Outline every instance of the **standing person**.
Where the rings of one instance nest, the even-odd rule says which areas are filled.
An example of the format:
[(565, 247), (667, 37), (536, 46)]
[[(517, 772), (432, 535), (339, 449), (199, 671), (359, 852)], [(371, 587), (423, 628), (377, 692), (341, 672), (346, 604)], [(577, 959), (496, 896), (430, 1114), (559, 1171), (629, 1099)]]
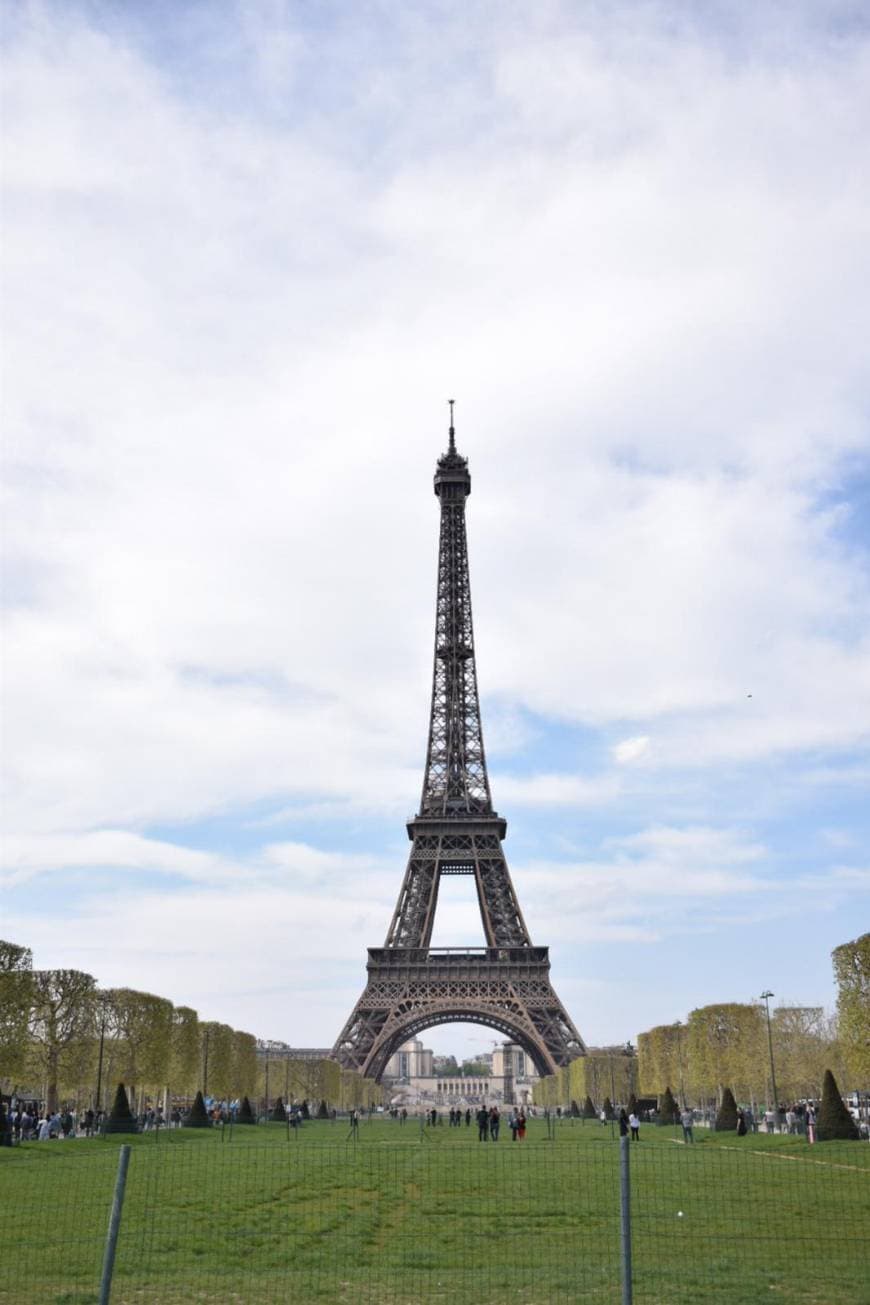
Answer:
[(745, 1136), (747, 1132), (747, 1126), (745, 1113), (742, 1108), (737, 1110), (737, 1126), (736, 1131), (738, 1136)]
[(606, 1111), (602, 1108), (599, 1114), (599, 1118), (601, 1123), (606, 1127), (607, 1123), (607, 1118)]
[(515, 1108), (511, 1113), (509, 1120), (509, 1125), (511, 1132), (513, 1141), (516, 1142), (518, 1139), (518, 1115)]
[(806, 1119), (807, 1139), (810, 1144), (814, 1144), (816, 1139), (816, 1113), (813, 1103), (808, 1103), (806, 1110)]
[(489, 1128), (489, 1115), (485, 1106), (481, 1106), (477, 1113), (477, 1118), (479, 1134), (479, 1141), (484, 1142), (488, 1140)]
[(472, 1115), (471, 1107), (467, 1107), (465, 1113), (465, 1122), (467, 1127), (469, 1127), (471, 1123)]
[(526, 1131), (526, 1117), (524, 1111), (520, 1109), (517, 1116), (517, 1126), (518, 1136), (520, 1141), (524, 1140)]
[(628, 1120), (631, 1133), (631, 1137), (632, 1141), (639, 1141), (639, 1131), (640, 1121), (637, 1115), (633, 1111), (629, 1116)]
[(693, 1115), (691, 1110), (687, 1107), (681, 1112), (680, 1119), (682, 1129), (684, 1142), (689, 1143), (693, 1143)]
[(628, 1136), (629, 1130), (629, 1119), (624, 1107), (620, 1109), (619, 1118), (619, 1129), (620, 1137)]
[(490, 1136), (493, 1143), (498, 1141), (500, 1125), (500, 1115), (497, 1106), (494, 1105), (490, 1110), (489, 1123)]

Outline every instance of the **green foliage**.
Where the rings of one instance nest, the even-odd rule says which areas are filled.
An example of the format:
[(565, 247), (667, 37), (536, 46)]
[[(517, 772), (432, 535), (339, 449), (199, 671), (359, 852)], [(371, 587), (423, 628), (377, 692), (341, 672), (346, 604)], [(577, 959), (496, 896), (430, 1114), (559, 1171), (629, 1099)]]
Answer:
[(870, 1080), (870, 933), (865, 933), (853, 941), (837, 947), (832, 954), (835, 976), (838, 987), (838, 1013), (839, 1035), (853, 1087), (866, 1087)]
[(587, 1119), (593, 1119), (597, 1117), (597, 1113), (593, 1102), (590, 1096), (587, 1094), (585, 1098), (583, 1109), (583, 1117)]
[(24, 1074), (28, 1047), (28, 1025), (33, 997), (32, 954), (28, 948), (0, 939), (0, 1064), (2, 1076), (9, 1088), (14, 1087)]
[[(679, 1122), (680, 1112), (679, 1108), (672, 1094), (670, 1086), (666, 1086), (659, 1103), (659, 1123), (663, 1125), (670, 1125)], [(736, 1126), (736, 1106), (735, 1108), (735, 1128)]]
[(471, 1060), (463, 1062), (461, 1069), (458, 1071), (460, 1076), (487, 1077), (491, 1076), (491, 1068), (486, 1062)]
[(656, 1026), (638, 1036), (638, 1080), (641, 1092), (659, 1096), (669, 1083), (682, 1081), (687, 1049), (687, 1029), (679, 1022)]
[(72, 969), (32, 971), (32, 1003), (29, 1026), (31, 1069), (36, 1081), (46, 1082), (47, 1109), (54, 1112), (58, 1104), (58, 1083), (61, 1076), (71, 1079), (78, 1077), (82, 1067), (78, 1062), (86, 1055), (93, 1042), (96, 983), (91, 975)]
[(187, 1094), (194, 1090), (198, 1081), (201, 1067), (200, 1050), (200, 1030), (197, 1012), (191, 1008), (183, 1006), (173, 1008), (170, 1038), (170, 1055), (168, 1076), (169, 1082), (176, 1092)]
[(111, 1039), (110, 1060), (113, 1072), (141, 1090), (144, 1085), (157, 1086), (166, 1082), (169, 1077), (173, 1028), (173, 1006), (167, 999), (128, 988), (108, 989), (99, 996), (106, 1016), (108, 1034)]
[(213, 1021), (200, 1023), (201, 1046), (200, 1050), (204, 1079), (204, 1085), (209, 1092), (219, 1098), (228, 1098), (233, 1095), (234, 1079), (234, 1032), (229, 1025)]
[(104, 1124), (105, 1133), (138, 1133), (138, 1124), (131, 1111), (124, 1083), (120, 1082), (117, 1087), (112, 1108)]
[(860, 1135), (857, 1125), (841, 1097), (834, 1076), (830, 1070), (826, 1070), (824, 1076), (821, 1102), (817, 1120), (817, 1136), (820, 1141), (845, 1140), (858, 1140)]
[(235, 1123), (249, 1125), (256, 1124), (257, 1121), (255, 1117), (248, 1097), (244, 1096), (241, 1102), (239, 1110), (236, 1116)]
[(232, 1034), (232, 1096), (236, 1097), (245, 1093), (256, 1092), (258, 1075), (256, 1037), (250, 1033), (234, 1030)]
[(212, 1122), (209, 1118), (201, 1091), (197, 1091), (194, 1102), (187, 1116), (183, 1122), (183, 1126), (187, 1128), (206, 1128), (211, 1127)]
[(275, 1103), (270, 1117), (273, 1122), (286, 1122), (287, 1116), (285, 1106), (282, 1097), (279, 1096)]
[[(762, 1089), (764, 1084), (766, 1039), (764, 1009), (757, 1004), (721, 1003), (696, 1009), (690, 1013), (688, 1023), (688, 1062), (691, 1081), (697, 1094), (711, 1096), (727, 1083), (733, 1084), (742, 1095), (748, 1096), (753, 1089)], [(670, 1075), (669, 1082), (679, 1082), (677, 1075)]]
[(738, 1122), (736, 1101), (730, 1088), (726, 1087), (723, 1092), (721, 1104), (715, 1122), (716, 1132), (736, 1130)]

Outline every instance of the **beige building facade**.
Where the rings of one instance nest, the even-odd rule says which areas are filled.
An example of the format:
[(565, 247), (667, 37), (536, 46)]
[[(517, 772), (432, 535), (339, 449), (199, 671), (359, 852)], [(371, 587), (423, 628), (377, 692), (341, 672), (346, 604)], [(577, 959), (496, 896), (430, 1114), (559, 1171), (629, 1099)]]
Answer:
[(531, 1105), (533, 1088), (539, 1077), (528, 1054), (515, 1044), (506, 1042), (495, 1047), (492, 1053), (478, 1059), (492, 1063), (491, 1075), (448, 1074), (434, 1073), (434, 1054), (417, 1038), (402, 1045), (387, 1064), (383, 1079), (388, 1088), (392, 1105), (410, 1107), (478, 1108), (482, 1105)]

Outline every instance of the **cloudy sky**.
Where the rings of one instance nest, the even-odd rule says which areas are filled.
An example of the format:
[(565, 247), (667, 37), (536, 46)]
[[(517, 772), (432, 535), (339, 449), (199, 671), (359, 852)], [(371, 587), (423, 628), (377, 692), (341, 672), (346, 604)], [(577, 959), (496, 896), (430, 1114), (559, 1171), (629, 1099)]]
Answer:
[[(870, 164), (870, 26), (861, 3), (536, 3), (86, 3), (4, 3), (5, 831), (1, 934), (32, 947), (37, 966), (81, 966), (105, 984), (146, 988), (241, 1028), (301, 1045), (331, 1045), (364, 982), (365, 947), (382, 944), (408, 855), (404, 823), (418, 802), (429, 705), (438, 507), (430, 482), (455, 396), (459, 444), (474, 478), (468, 513), (479, 676), (494, 803), (509, 822), (506, 851), (533, 939), (551, 947), (554, 983), (589, 1043), (620, 1041), (709, 1001), (750, 999), (770, 987), (784, 1003), (833, 1004), (830, 948), (866, 930), (870, 916)], [(435, 940), (456, 946), (482, 940), (468, 880), (446, 880)], [(464, 1055), (487, 1044), (488, 1032), (445, 1027), (429, 1043)]]

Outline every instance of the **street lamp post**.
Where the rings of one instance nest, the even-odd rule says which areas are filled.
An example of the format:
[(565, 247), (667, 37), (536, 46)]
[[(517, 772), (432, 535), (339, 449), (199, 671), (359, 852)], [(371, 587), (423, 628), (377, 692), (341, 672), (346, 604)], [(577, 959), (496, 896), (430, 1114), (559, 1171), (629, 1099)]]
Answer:
[(104, 1040), (106, 1024), (106, 1017), (105, 1006), (101, 1005), (101, 1014), (99, 1048), (95, 1104), (95, 1113), (99, 1113), (102, 1085), (102, 1077), (104, 1050)]
[(766, 1015), (772, 1095), (773, 1099), (773, 1109), (775, 1120), (778, 1115), (778, 1097), (775, 1076), (774, 1060), (772, 1042), (772, 1037), (769, 1004), (769, 999), (775, 995), (772, 991), (767, 990), (760, 994), (760, 999), (764, 1000), (766, 1009)]

